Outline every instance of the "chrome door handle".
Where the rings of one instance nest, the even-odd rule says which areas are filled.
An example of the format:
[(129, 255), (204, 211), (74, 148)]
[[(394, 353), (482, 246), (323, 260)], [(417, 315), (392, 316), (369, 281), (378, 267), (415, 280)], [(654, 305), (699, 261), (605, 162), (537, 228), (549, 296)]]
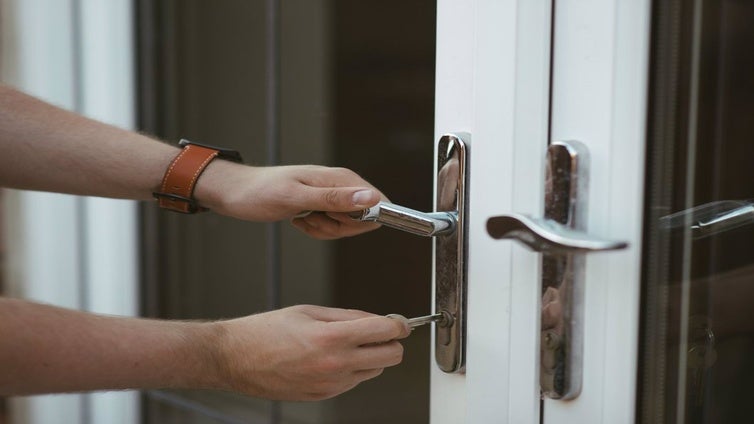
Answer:
[(515, 239), (537, 252), (542, 252), (542, 283), (540, 345), (540, 386), (543, 395), (553, 399), (571, 400), (580, 394), (583, 368), (583, 327), (584, 253), (622, 249), (628, 246), (626, 242), (602, 239), (584, 232), (586, 215), (588, 172), (588, 152), (585, 146), (578, 142), (552, 142), (547, 151), (545, 189), (545, 218), (535, 218), (520, 214), (510, 214), (488, 218), (487, 233), (495, 239)]
[(592, 236), (582, 231), (576, 231), (551, 219), (541, 218), (535, 218), (521, 214), (509, 214), (490, 218), (487, 222), (487, 232), (493, 239), (515, 239), (529, 247), (532, 251), (548, 253), (582, 253), (624, 249), (628, 244), (624, 242), (611, 240), (606, 240)]
[(349, 214), (352, 218), (364, 221), (374, 221), (387, 226), (417, 235), (429, 237), (454, 233), (458, 215), (457, 211), (449, 212), (422, 212), (402, 206), (385, 202), (381, 202), (376, 205), (362, 211)]
[(467, 146), (463, 139), (468, 135), (446, 134), (441, 137), (438, 144), (436, 163), (437, 187), (434, 212), (421, 212), (399, 205), (383, 202), (371, 208), (352, 214), (352, 218), (365, 221), (374, 221), (396, 229), (422, 236), (434, 237), (435, 302), (434, 313), (442, 313), (450, 316), (449, 325), (435, 325), (435, 357), (438, 367), (446, 373), (463, 372), (465, 364), (466, 313), (467, 261), (467, 237), (466, 220), (468, 161)]

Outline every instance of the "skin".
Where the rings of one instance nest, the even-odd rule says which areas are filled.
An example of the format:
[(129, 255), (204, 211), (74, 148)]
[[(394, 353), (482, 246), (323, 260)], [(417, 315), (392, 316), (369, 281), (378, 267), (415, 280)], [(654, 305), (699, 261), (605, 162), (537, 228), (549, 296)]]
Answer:
[[(97, 390), (149, 388), (203, 388), (229, 390), (257, 397), (281, 400), (317, 400), (332, 397), (382, 373), (383, 368), (400, 364), (404, 350), (398, 340), (407, 337), (410, 331), (404, 322), (360, 311), (302, 305), (230, 320), (211, 322), (183, 322), (104, 316), (0, 297), (0, 396)], [(167, 167), (180, 149), (145, 136), (93, 121), (55, 107), (0, 84), (0, 187), (151, 201)], [(199, 204), (217, 213), (244, 220), (263, 222), (290, 219), (294, 226), (314, 238), (329, 239), (356, 235), (379, 227), (372, 223), (354, 222), (345, 213), (371, 207), (386, 196), (349, 169), (308, 166), (252, 167), (215, 159), (198, 180), (194, 195)], [(318, 211), (301, 218), (294, 217), (303, 211)]]

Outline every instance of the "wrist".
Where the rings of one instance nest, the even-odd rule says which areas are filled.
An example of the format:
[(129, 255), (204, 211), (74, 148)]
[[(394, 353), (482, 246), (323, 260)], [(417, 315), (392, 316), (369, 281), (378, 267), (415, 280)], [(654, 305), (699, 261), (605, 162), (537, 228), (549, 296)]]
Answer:
[(185, 364), (185, 369), (180, 373), (183, 377), (173, 383), (174, 388), (205, 389), (227, 389), (226, 378), (228, 364), (224, 357), (222, 345), (225, 338), (225, 328), (221, 322), (181, 323), (185, 326), (183, 336), (185, 353), (188, 359)]
[(252, 169), (248, 166), (223, 160), (216, 160), (209, 164), (203, 173), (197, 181), (194, 192), (194, 197), (199, 205), (212, 211), (217, 212), (222, 214), (232, 202), (231, 197), (239, 186), (237, 182), (240, 178)]
[[(158, 201), (160, 207), (171, 211), (189, 214), (206, 211), (208, 208), (199, 203), (196, 194), (197, 183), (211, 163), (216, 160), (221, 160), (241, 163), (242, 159), (240, 154), (236, 151), (189, 141), (183, 138), (179, 144), (182, 148), (179, 154), (172, 160), (164, 174), (159, 190), (152, 193)], [(216, 199), (210, 195), (205, 199), (205, 203), (214, 204)]]
[[(233, 330), (233, 323), (238, 320), (224, 320), (206, 323), (208, 332), (202, 337), (204, 344), (201, 350), (204, 357), (205, 369), (198, 380), (202, 388), (239, 392), (245, 392), (243, 382), (239, 380), (239, 369), (244, 367), (238, 362), (240, 358), (248, 359), (253, 353), (245, 349), (239, 352), (237, 329)], [(250, 328), (245, 328), (243, 333), (249, 333)]]

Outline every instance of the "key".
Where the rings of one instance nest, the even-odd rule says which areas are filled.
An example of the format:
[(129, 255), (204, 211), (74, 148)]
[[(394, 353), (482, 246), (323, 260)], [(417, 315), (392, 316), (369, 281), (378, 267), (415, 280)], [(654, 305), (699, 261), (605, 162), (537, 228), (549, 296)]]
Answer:
[(408, 324), (410, 328), (414, 328), (423, 325), (433, 322), (438, 322), (446, 318), (443, 313), (436, 314), (419, 317), (408, 319)]
[(418, 317), (409, 319), (399, 314), (390, 314), (386, 316), (389, 318), (396, 319), (405, 322), (409, 327), (412, 330), (417, 327), (423, 325), (433, 322), (437, 322), (439, 326), (443, 327), (449, 325), (450, 318), (449, 314), (440, 312), (436, 314)]

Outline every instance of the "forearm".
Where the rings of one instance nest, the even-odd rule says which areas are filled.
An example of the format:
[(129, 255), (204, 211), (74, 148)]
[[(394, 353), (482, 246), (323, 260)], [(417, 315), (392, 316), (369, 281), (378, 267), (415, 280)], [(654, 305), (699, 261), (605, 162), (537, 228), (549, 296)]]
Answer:
[[(146, 136), (91, 120), (53, 106), (0, 84), (0, 187), (47, 191), (84, 195), (142, 200), (151, 199), (154, 192), (161, 192), (162, 179), (179, 149)], [(302, 166), (253, 167), (222, 160), (212, 160), (198, 178), (192, 196), (199, 205), (221, 214), (249, 221), (273, 221), (292, 218), (303, 211), (350, 212), (373, 206), (386, 197), (351, 170), (308, 165)], [(334, 217), (321, 213), (294, 220), (295, 226), (313, 237), (328, 239), (354, 235), (377, 228), (375, 224), (354, 222), (345, 215)], [(206, 140), (211, 144), (222, 145), (222, 140)]]
[(205, 323), (165, 321), (101, 316), (0, 297), (0, 396), (121, 389), (180, 388), (202, 388), (228, 390), (268, 399), (297, 400), (324, 399), (350, 389), (362, 381), (378, 376), (384, 368), (401, 363), (404, 348), (395, 340), (408, 336), (410, 332), (406, 323), (360, 311), (328, 308), (304, 305), (231, 320)]
[(150, 199), (152, 192), (157, 190), (167, 166), (177, 153), (178, 149), (145, 136), (88, 119), (48, 104), (0, 84), (0, 173), (0, 186), (75, 194), (134, 199)]
[(102, 316), (10, 299), (0, 299), (0, 395), (13, 395), (110, 389), (179, 387), (186, 388), (206, 388), (216, 386), (216, 360), (213, 347), (220, 336), (219, 327), (213, 323), (176, 322)]

